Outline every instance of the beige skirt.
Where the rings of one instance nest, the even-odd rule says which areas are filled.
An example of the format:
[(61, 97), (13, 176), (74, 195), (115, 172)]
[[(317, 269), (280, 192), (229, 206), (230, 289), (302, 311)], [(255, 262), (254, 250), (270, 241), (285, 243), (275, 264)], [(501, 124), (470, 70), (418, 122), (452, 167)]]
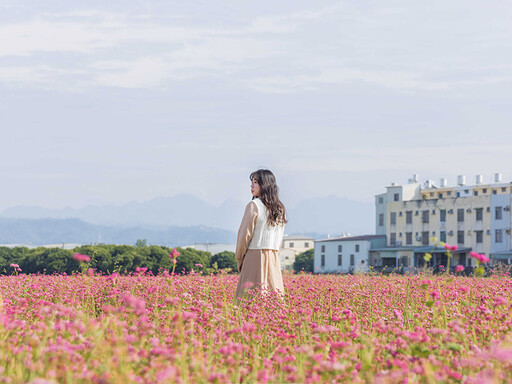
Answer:
[(251, 249), (246, 252), (243, 262), (236, 291), (236, 297), (241, 298), (249, 289), (259, 287), (270, 292), (278, 291), (284, 294), (284, 290), (280, 262), (279, 255), (279, 251), (266, 249), (258, 250)]

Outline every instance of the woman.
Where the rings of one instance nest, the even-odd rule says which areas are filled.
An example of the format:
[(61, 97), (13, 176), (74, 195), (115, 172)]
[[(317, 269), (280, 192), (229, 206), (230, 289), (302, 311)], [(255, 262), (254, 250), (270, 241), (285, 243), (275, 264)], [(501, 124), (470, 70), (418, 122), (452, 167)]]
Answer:
[(279, 251), (283, 236), (286, 219), (285, 207), (278, 197), (278, 188), (272, 171), (261, 169), (250, 174), (252, 200), (246, 207), (244, 215), (238, 234), (235, 257), (237, 261), (240, 274), (236, 292), (236, 298), (242, 297), (248, 288), (259, 287), (270, 292), (277, 291), (284, 293), (279, 256)]

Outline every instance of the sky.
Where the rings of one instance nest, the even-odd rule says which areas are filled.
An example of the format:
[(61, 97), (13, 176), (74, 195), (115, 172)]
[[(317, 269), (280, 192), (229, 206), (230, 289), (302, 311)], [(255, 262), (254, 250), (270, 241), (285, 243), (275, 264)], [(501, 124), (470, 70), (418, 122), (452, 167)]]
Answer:
[(405, 183), (416, 172), (421, 180), (446, 178), (451, 186), (462, 173), (471, 183), (477, 173), (490, 182), (493, 173), (502, 172), (504, 181), (512, 181), (512, 3), (508, 1), (338, 1), (132, 1), (34, 2), (6, 0), (0, 2), (0, 124), (2, 143), (0, 154), (0, 210), (21, 204), (57, 208), (142, 201), (184, 193), (196, 196), (217, 206), (227, 199), (249, 200), (249, 174), (260, 167), (271, 169), (276, 175), (283, 202), (291, 207), (306, 198), (332, 195), (369, 203), (392, 182)]

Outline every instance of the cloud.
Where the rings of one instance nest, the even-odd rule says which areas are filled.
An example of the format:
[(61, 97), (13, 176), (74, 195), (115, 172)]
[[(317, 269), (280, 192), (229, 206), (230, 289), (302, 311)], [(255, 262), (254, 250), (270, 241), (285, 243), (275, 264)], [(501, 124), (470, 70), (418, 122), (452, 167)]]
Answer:
[[(222, 78), (240, 88), (265, 93), (301, 93), (319, 90), (333, 84), (362, 83), (403, 91), (447, 91), (460, 87), (511, 81), (510, 68), (500, 73), (493, 72), (488, 58), (476, 55), (484, 42), (491, 55), (503, 52), (507, 44), (493, 45), (484, 37), (475, 38), (479, 29), (474, 30), (462, 20), (457, 20), (457, 34), (446, 34), (447, 16), (454, 10), (438, 1), (430, 8), (393, 3), (383, 8), (337, 2), (321, 8), (261, 15), (263, 11), (245, 14), (238, 20), (217, 13), (220, 23), (206, 22), (192, 12), (166, 15), (138, 14), (127, 8), (124, 13), (105, 12), (94, 9), (55, 13), (40, 13), (36, 18), (0, 26), (0, 35), (9, 37), (0, 46), (0, 59), (18, 58), (35, 82), (20, 80), (20, 84), (36, 86), (44, 81), (46, 86), (77, 88), (103, 86), (127, 88), (172, 89), (174, 82), (201, 77)], [(416, 29), (415, 21), (426, 10), (440, 16), (438, 28), (431, 24)], [(507, 35), (506, 28), (492, 35), (496, 41)], [(21, 77), (14, 72), (12, 77), (0, 81), (16, 82)], [(76, 69), (81, 77), (60, 76), (61, 72), (71, 74)], [(460, 30), (469, 31), (468, 40)], [(49, 69), (53, 70), (55, 77), (49, 76)], [(440, 40), (445, 32), (447, 42)], [(468, 18), (470, 23), (475, 16), (471, 14)], [(472, 62), (473, 70), (467, 67)]]

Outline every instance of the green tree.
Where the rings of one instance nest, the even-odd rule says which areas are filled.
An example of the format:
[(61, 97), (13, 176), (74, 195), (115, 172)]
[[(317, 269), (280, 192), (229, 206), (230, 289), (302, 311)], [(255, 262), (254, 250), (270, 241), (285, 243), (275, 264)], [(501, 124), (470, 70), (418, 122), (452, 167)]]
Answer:
[(237, 263), (235, 257), (235, 253), (228, 251), (224, 251), (213, 255), (211, 259), (211, 263), (212, 267), (216, 262), (217, 264), (217, 268), (222, 269), (231, 268), (233, 272), (236, 272), (238, 267), (237, 268)]
[(297, 273), (301, 271), (308, 272), (313, 272), (314, 260), (314, 249), (310, 249), (304, 252), (303, 252), (296, 256), (295, 261), (293, 265), (293, 270)]
[(143, 248), (147, 246), (147, 240), (145, 239), (137, 239), (135, 245), (138, 248)]
[(210, 263), (211, 255), (209, 252), (201, 251), (190, 248), (182, 249), (184, 248), (177, 248), (181, 255), (177, 257), (177, 262), (175, 272), (179, 274), (184, 272), (187, 273), (193, 269), (197, 271), (202, 269), (194, 266), (197, 264), (201, 264), (205, 268), (210, 267)]
[(39, 272), (48, 274), (65, 272), (69, 274), (78, 269), (78, 264), (72, 259), (73, 251), (56, 248), (48, 248), (40, 247), (31, 250), (27, 256), (21, 260), (19, 265), (24, 273), (35, 273)]

